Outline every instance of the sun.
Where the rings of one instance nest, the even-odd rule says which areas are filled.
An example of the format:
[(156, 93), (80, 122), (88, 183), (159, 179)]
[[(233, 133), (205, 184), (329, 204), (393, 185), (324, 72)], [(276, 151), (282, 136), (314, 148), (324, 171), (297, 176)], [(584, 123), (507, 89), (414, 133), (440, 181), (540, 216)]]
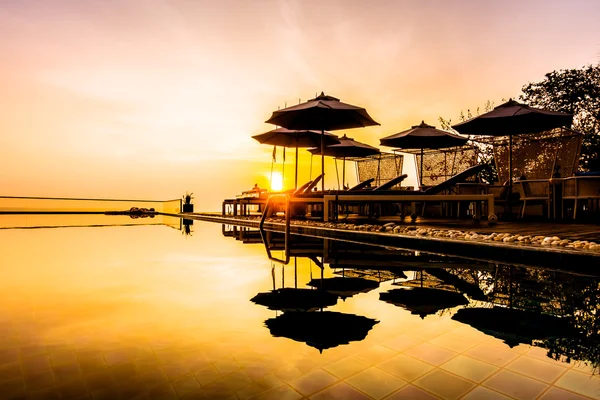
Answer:
[(272, 175), (270, 185), (271, 191), (281, 191), (283, 188), (283, 177), (281, 173), (279, 172), (273, 172)]

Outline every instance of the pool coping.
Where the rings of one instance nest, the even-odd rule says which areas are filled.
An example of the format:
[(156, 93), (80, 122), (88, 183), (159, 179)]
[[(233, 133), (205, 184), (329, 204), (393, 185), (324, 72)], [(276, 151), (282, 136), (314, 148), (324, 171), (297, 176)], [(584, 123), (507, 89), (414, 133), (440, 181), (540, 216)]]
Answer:
[[(488, 241), (474, 241), (437, 237), (422, 236), (380, 232), (340, 229), (318, 226), (300, 225), (292, 223), (289, 230), (291, 234), (327, 239), (339, 240), (349, 242), (408, 250), (417, 250), (436, 254), (460, 257), (475, 260), (537, 268), (547, 268), (589, 275), (600, 275), (600, 270), (597, 266), (600, 262), (600, 252), (567, 249), (562, 247), (523, 245), (519, 244)], [(163, 214), (180, 218), (240, 226), (258, 229), (260, 220), (256, 219), (242, 219), (203, 214), (189, 214)], [(285, 223), (265, 222), (264, 227), (267, 231), (285, 232)], [(523, 260), (535, 260), (535, 265)]]

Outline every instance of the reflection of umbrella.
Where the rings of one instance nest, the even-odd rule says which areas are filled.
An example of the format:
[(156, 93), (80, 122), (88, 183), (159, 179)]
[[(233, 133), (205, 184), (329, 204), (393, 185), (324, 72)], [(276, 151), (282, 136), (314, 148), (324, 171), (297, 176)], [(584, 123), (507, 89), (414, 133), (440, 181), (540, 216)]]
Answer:
[(331, 348), (354, 341), (359, 341), (365, 339), (368, 333), (379, 321), (359, 315), (323, 311), (325, 312), (287, 312), (277, 317), (266, 320), (265, 324), (269, 329), (272, 335), (276, 337), (286, 337), (300, 342), (304, 342), (322, 352), (325, 349)]
[(345, 157), (363, 157), (380, 154), (380, 150), (374, 147), (361, 142), (356, 141), (352, 138), (347, 137), (345, 134), (339, 140), (338, 144), (329, 145), (322, 149), (318, 148), (308, 149), (313, 154), (320, 154), (323, 152), (324, 155), (343, 159), (343, 172), (342, 181), (345, 185)]
[(315, 310), (334, 305), (337, 303), (337, 296), (322, 290), (288, 288), (282, 288), (267, 292), (259, 293), (250, 300), (254, 303), (265, 306), (272, 310), (289, 311), (306, 311)]
[[(340, 102), (340, 100), (334, 97), (325, 95), (322, 92), (318, 97), (301, 104), (275, 111), (267, 122), (276, 125), (284, 127), (288, 129), (314, 129), (321, 130), (322, 134), (321, 149), (325, 148), (324, 135), (324, 130), (335, 130), (369, 126), (379, 124), (371, 118), (364, 108), (359, 107)], [(322, 175), (324, 176), (324, 153), (321, 158)], [(322, 183), (322, 190), (324, 193), (324, 177)]]
[(468, 300), (460, 293), (440, 289), (430, 288), (424, 288), (410, 287), (412, 288), (395, 289), (380, 294), (380, 300), (405, 308), (413, 314), (417, 314), (423, 318), (429, 314), (433, 314), (442, 309), (468, 304)]
[(543, 339), (553, 337), (559, 337), (569, 333), (568, 323), (560, 318), (551, 315), (501, 307), (494, 307), (492, 308), (465, 308), (460, 310), (451, 317), (453, 319), (471, 326), (487, 334), (503, 340), (507, 344), (512, 347), (521, 343), (532, 344), (533, 339)]
[(468, 140), (467, 138), (437, 129), (433, 126), (428, 125), (422, 121), (421, 125), (416, 125), (407, 130), (380, 139), (380, 144), (384, 146), (395, 147), (402, 149), (421, 149), (420, 170), (420, 181), (422, 186), (423, 166), (423, 152), (424, 148), (431, 149), (439, 149), (464, 145)]
[[(287, 147), (296, 149), (296, 161), (295, 188), (297, 188), (298, 172), (298, 148), (309, 147), (315, 147), (320, 145), (321, 137), (321, 132), (313, 130), (289, 130), (285, 128), (279, 128), (257, 135), (251, 136), (261, 144), (267, 144), (277, 146)], [(328, 132), (324, 132), (324, 140), (326, 145), (329, 145), (339, 143), (337, 136)]]
[(307, 284), (310, 286), (315, 287), (336, 295), (343, 299), (353, 296), (354, 294), (366, 292), (375, 289), (379, 287), (379, 282), (363, 278), (355, 277), (332, 277), (334, 278), (318, 279), (313, 279)]
[(566, 113), (534, 108), (510, 99), (509, 101), (496, 107), (491, 111), (468, 120), (452, 126), (452, 128), (463, 134), (474, 135), (499, 136), (509, 136), (509, 190), (511, 190), (512, 184), (512, 136), (518, 134), (539, 132), (572, 124), (573, 115)]

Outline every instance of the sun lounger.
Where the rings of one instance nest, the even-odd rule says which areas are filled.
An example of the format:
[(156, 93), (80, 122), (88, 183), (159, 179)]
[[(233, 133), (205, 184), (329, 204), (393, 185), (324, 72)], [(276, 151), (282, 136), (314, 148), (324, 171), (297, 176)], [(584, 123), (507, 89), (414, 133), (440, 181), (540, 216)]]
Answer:
[(383, 184), (382, 184), (374, 189), (373, 188), (373, 192), (378, 192), (388, 190), (397, 185), (407, 178), (408, 176), (407, 174), (403, 174), (396, 177)]
[(457, 185), (455, 184), (465, 182), (469, 178), (475, 176), (487, 168), (487, 165), (475, 165), (455, 175), (443, 182), (442, 182), (421, 192), (424, 194), (431, 195), (439, 194), (452, 188)]
[(320, 181), (323, 177), (323, 175), (319, 175), (311, 182), (310, 182), (308, 186), (306, 186), (305, 190), (301, 192), (295, 193), (298, 194), (309, 194), (311, 193), (313, 189)]
[[(339, 203), (350, 203), (368, 205), (373, 215), (377, 214), (381, 209), (381, 205), (385, 203), (405, 205), (411, 204), (414, 215), (415, 203), (446, 202), (488, 202), (488, 214), (493, 214), (494, 210), (493, 205), (493, 196), (484, 194), (471, 194), (467, 195), (447, 194), (442, 194), (454, 188), (457, 183), (464, 182), (471, 177), (473, 177), (486, 168), (485, 166), (479, 165), (467, 169), (445, 181), (424, 191), (406, 191), (390, 190), (391, 187), (405, 179), (407, 175), (402, 175), (372, 191), (363, 191), (360, 195), (351, 193), (341, 193), (337, 196), (327, 196), (326, 203), (332, 202)], [(490, 203), (493, 207), (489, 207)]]
[(346, 190), (349, 191), (356, 191), (364, 189), (368, 187), (371, 183), (375, 181), (375, 178), (370, 178)]

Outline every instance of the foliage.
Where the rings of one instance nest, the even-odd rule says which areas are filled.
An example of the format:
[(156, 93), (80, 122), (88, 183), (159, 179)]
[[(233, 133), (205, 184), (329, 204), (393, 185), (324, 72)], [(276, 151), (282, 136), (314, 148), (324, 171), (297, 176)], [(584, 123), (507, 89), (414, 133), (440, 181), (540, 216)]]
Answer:
[(557, 70), (546, 74), (544, 79), (539, 82), (529, 83), (522, 88), (523, 93), (519, 98), (530, 105), (556, 111), (568, 112), (574, 114), (573, 129), (584, 134), (582, 148), (580, 165), (583, 170), (600, 171), (600, 64), (586, 66), (580, 69)]
[(590, 280), (586, 282), (573, 282), (568, 286), (562, 282), (557, 285), (563, 289), (565, 294), (565, 300), (562, 305), (568, 321), (574, 329), (574, 334), (564, 337), (547, 339), (538, 345), (548, 349), (547, 355), (554, 359), (568, 362), (575, 361), (581, 361), (590, 366), (597, 372), (600, 365), (600, 327), (600, 317), (599, 313), (600, 307), (600, 283), (596, 280)]
[[(479, 142), (473, 142), (475, 146), (477, 146), (479, 150), (478, 160), (479, 164), (488, 166), (479, 175), (482, 180), (489, 183), (493, 183), (498, 181), (498, 177), (494, 160), (493, 148), (491, 145)], [(465, 114), (462, 109), (458, 119), (460, 123), (463, 122), (481, 114), (481, 108), (477, 107), (475, 114), (473, 114), (469, 108)], [(452, 127), (453, 124), (451, 119), (445, 119), (439, 116), (438, 120), (442, 130), (457, 132)], [(483, 107), (483, 113), (486, 113), (494, 109), (494, 103), (488, 100)]]
[(492, 303), (499, 306), (512, 307), (538, 313), (556, 316), (566, 326), (563, 334), (533, 341), (535, 345), (546, 349), (549, 358), (569, 363), (585, 363), (597, 373), (600, 368), (600, 299), (600, 279), (591, 277), (573, 275), (557, 271), (531, 268), (523, 268), (500, 264), (496, 264), (496, 268), (492, 270), (477, 270), (475, 275), (473, 270), (447, 270), (464, 281), (479, 286)]
[(182, 235), (187, 236), (192, 236), (193, 230), (192, 228), (193, 224), (193, 220), (183, 219), (182, 222)]
[(186, 190), (186, 194), (182, 197), (184, 201), (185, 204), (191, 204), (193, 199), (193, 193), (188, 193)]

